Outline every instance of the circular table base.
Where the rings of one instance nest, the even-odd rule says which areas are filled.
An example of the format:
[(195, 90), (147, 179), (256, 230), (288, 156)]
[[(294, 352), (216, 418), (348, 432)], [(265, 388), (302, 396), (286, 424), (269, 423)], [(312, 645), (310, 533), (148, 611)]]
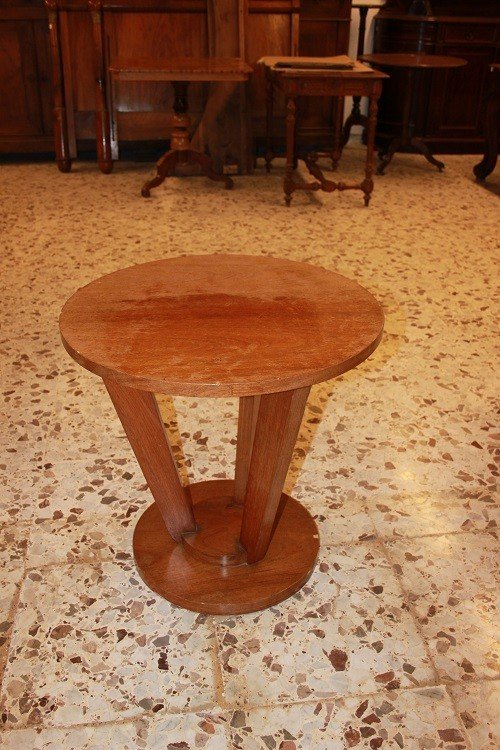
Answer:
[(185, 535), (184, 543), (176, 543), (168, 534), (156, 505), (151, 505), (141, 516), (134, 531), (133, 545), (135, 559), (140, 575), (149, 588), (174, 604), (193, 611), (210, 614), (241, 614), (260, 610), (283, 601), (301, 588), (313, 572), (319, 548), (319, 535), (315, 522), (309, 513), (300, 503), (286, 495), (282, 495), (273, 537), (266, 556), (256, 564), (248, 565), (244, 562), (245, 554), (238, 541), (241, 527), (242, 509), (232, 502), (234, 482), (230, 480), (199, 482), (190, 487), (195, 517), (200, 528), (197, 532)]

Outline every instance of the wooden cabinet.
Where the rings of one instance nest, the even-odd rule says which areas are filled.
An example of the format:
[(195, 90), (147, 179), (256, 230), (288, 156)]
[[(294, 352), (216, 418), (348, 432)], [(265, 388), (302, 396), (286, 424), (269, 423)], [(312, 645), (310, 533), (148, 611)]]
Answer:
[[(497, 0), (458, 0), (454, 3), (436, 0), (431, 3), (433, 16), (413, 16), (403, 13), (404, 4), (399, 0), (394, 3), (390, 1), (375, 19), (375, 35), (374, 48), (376, 52), (415, 51), (459, 57), (467, 60), (468, 65), (460, 69), (427, 73), (419, 83), (424, 89), (419, 99), (422, 104), (413, 115), (417, 135), (425, 139), (432, 151), (444, 153), (472, 153), (481, 151), (484, 141), (482, 122), (485, 90), (490, 64), (500, 61), (500, 15)], [(377, 139), (383, 145), (400, 129), (402, 93), (405, 81), (395, 70), (386, 86), (380, 101)]]
[[(97, 151), (100, 167), (107, 172), (121, 150), (131, 147), (134, 151), (164, 149), (172, 103), (171, 86), (149, 82), (112, 85), (106, 68), (114, 57), (207, 56), (211, 54), (207, 0), (2, 0), (0, 11), (0, 99), (8, 103), (0, 112), (0, 150), (13, 152), (55, 150), (60, 169), (67, 170), (80, 152)], [(262, 55), (332, 55), (348, 52), (351, 0), (248, 0), (245, 15), (245, 58), (253, 66)], [(330, 99), (320, 97), (300, 102), (299, 142), (320, 148), (331, 145), (333, 128), (339, 128), (343, 108)], [(258, 70), (250, 83), (249, 108), (257, 147), (263, 144), (265, 129), (265, 84)], [(199, 122), (210, 90), (206, 83), (190, 88), (190, 111)], [(284, 133), (284, 109), (278, 101), (276, 131)]]
[(43, 2), (11, 2), (3, 1), (0, 10), (0, 103), (0, 152), (45, 152), (53, 150), (50, 73), (48, 27)]

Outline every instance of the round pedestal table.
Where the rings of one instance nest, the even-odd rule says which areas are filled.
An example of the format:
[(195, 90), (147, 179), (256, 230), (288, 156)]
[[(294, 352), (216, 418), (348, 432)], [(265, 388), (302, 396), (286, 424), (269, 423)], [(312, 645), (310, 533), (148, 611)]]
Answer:
[(444, 170), (445, 165), (442, 161), (435, 159), (424, 139), (415, 135), (417, 112), (420, 108), (424, 112), (428, 103), (423, 100), (422, 83), (421, 75), (428, 71), (444, 71), (462, 67), (467, 65), (467, 61), (461, 58), (444, 55), (435, 55), (419, 53), (393, 52), (362, 55), (361, 60), (383, 70), (402, 69), (406, 71), (406, 85), (404, 97), (401, 129), (400, 133), (394, 136), (386, 148), (379, 150), (379, 157), (380, 161), (376, 173), (382, 176), (397, 151), (415, 151), (421, 153), (429, 163), (437, 167), (440, 173)]
[[(311, 385), (335, 377), (358, 365), (376, 349), (383, 331), (383, 311), (372, 295), (355, 282), (319, 267), (275, 258), (234, 255), (207, 255), (170, 258), (126, 268), (102, 277), (77, 291), (66, 303), (59, 318), (63, 342), (70, 355), (84, 367), (102, 377), (155, 501), (139, 518), (132, 543), (140, 576), (151, 589), (178, 606), (203, 613), (238, 614), (259, 610), (282, 601), (302, 587), (312, 573), (319, 549), (319, 534), (314, 520), (305, 508), (282, 490)], [(200, 397), (239, 397), (235, 480), (208, 481), (182, 486), (156, 400), (155, 393)]]

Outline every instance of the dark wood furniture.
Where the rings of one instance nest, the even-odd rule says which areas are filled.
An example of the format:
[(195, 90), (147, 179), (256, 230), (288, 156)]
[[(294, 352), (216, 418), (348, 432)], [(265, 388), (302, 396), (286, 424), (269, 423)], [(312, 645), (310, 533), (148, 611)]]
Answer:
[(246, 81), (252, 71), (251, 67), (240, 59), (194, 58), (182, 58), (159, 60), (148, 59), (140, 61), (118, 59), (111, 64), (110, 71), (117, 81), (155, 81), (172, 83), (174, 91), (173, 115), (171, 120), (172, 130), (170, 141), (170, 150), (160, 158), (157, 164), (157, 175), (143, 186), (141, 193), (143, 197), (149, 197), (151, 189), (161, 184), (168, 175), (175, 174), (175, 169), (178, 164), (197, 164), (201, 168), (201, 172), (211, 180), (224, 182), (227, 189), (234, 185), (230, 176), (216, 173), (211, 158), (200, 150), (193, 148), (190, 141), (189, 131), (191, 119), (188, 113), (188, 84), (195, 82), (239, 82)]
[(483, 160), (474, 167), (474, 174), (479, 181), (484, 181), (489, 174), (493, 171), (497, 163), (500, 132), (500, 63), (491, 66), (489, 88), (486, 101), (484, 119), (485, 145), (485, 151)]
[[(346, 145), (349, 140), (351, 130), (354, 125), (360, 125), (366, 128), (367, 124), (367, 119), (366, 115), (362, 114), (360, 106), (361, 100), (361, 96), (354, 96), (352, 110), (344, 124), (342, 135), (342, 146)], [(380, 3), (368, 3), (358, 4), (354, 2), (352, 7), (358, 10), (359, 14), (359, 21), (357, 45), (357, 58), (360, 58), (364, 53), (366, 29), (366, 21), (369, 9), (380, 8)]]
[[(108, 69), (110, 61), (125, 56), (135, 59), (147, 57), (243, 57), (251, 66), (265, 54), (331, 55), (348, 52), (351, 0), (249, 0), (244, 14), (245, 55), (234, 50), (234, 14), (221, 10), (220, 0), (46, 0), (3, 0), (0, 9), (0, 43), (7, 52), (0, 56), (1, 101), (0, 122), (0, 152), (54, 151), (60, 168), (67, 170), (79, 154), (96, 151), (100, 169), (107, 173), (121, 153), (155, 154), (165, 140), (165, 117), (172, 109), (173, 93), (157, 82), (117, 83), (113, 90)], [(210, 121), (214, 113), (207, 112), (207, 103), (224, 84), (200, 84), (190, 85), (190, 111), (197, 124), (192, 136), (197, 149), (210, 151), (218, 170), (248, 171), (241, 154), (237, 117), (241, 102), (231, 99), (215, 119), (215, 128)], [(317, 146), (330, 144), (333, 127), (341, 127), (342, 111), (331, 98), (304, 99), (299, 138), (301, 142)], [(250, 101), (251, 126), (258, 148), (263, 148), (265, 140), (265, 87), (263, 74), (251, 80)], [(284, 107), (281, 100), (276, 103), (276, 116), (284, 122)], [(49, 40), (48, 17), (50, 13), (52, 44)], [(57, 131), (53, 138), (52, 108)], [(51, 72), (54, 83), (54, 107), (51, 88)]]
[[(293, 60), (290, 58), (277, 58), (267, 57), (260, 61), (266, 72), (268, 94), (266, 168), (269, 172), (274, 155), (273, 144), (273, 111), (274, 89), (281, 91), (285, 95), (287, 113), (286, 126), (286, 165), (283, 186), (286, 205), (290, 206), (293, 192), (297, 190), (315, 191), (320, 190), (328, 192), (356, 189), (363, 191), (365, 205), (368, 206), (373, 188), (374, 139), (377, 113), (377, 102), (380, 95), (385, 74), (357, 63), (353, 69), (341, 70), (315, 68), (305, 69), (277, 67), (277, 64)], [(369, 97), (369, 111), (367, 127), (367, 153), (364, 179), (358, 183), (327, 180), (317, 162), (318, 152), (311, 152), (301, 156), (315, 181), (311, 182), (299, 181), (294, 174), (299, 156), (296, 140), (297, 97), (320, 96), (341, 97), (357, 95)], [(341, 130), (335, 130), (333, 134), (333, 149), (329, 154), (335, 167), (341, 155)]]
[[(357, 365), (374, 351), (382, 336), (383, 311), (372, 295), (354, 282), (319, 267), (266, 257), (216, 255), (175, 258), (139, 265), (104, 276), (77, 291), (65, 305), (59, 321), (66, 351), (81, 365), (103, 378), (156, 503), (141, 516), (134, 533), (134, 554), (140, 574), (149, 587), (173, 603), (196, 611), (219, 614), (236, 614), (258, 610), (282, 601), (300, 588), (312, 573), (319, 547), (318, 529), (308, 511), (282, 491), (311, 384), (339, 375)], [(240, 398), (235, 479), (182, 486), (155, 398), (157, 392), (184, 395)]]
[[(458, 57), (467, 60), (467, 67), (455, 70), (435, 70), (429, 73), (424, 81), (420, 107), (414, 112), (415, 135), (424, 139), (433, 153), (477, 153), (483, 150), (482, 109), (490, 65), (500, 61), (500, 3), (496, 0), (430, 0), (431, 15), (409, 15), (410, 0), (389, 0), (375, 18), (374, 49), (375, 53), (398, 52), (423, 53)], [(405, 71), (394, 70), (380, 98), (376, 141), (383, 149), (401, 129), (404, 91), (406, 87)]]
[(460, 68), (466, 65), (466, 61), (459, 58), (421, 54), (395, 53), (377, 53), (362, 56), (362, 60), (385, 70), (402, 69), (406, 72), (407, 77), (404, 98), (401, 132), (395, 135), (386, 148), (381, 148), (378, 153), (380, 161), (377, 170), (377, 174), (382, 175), (396, 152), (402, 150), (407, 151), (412, 149), (423, 154), (427, 161), (438, 168), (440, 172), (445, 168), (445, 164), (434, 158), (425, 140), (415, 134), (415, 127), (414, 114), (418, 106), (425, 106), (420, 97), (423, 88), (419, 85), (422, 81), (420, 75), (424, 72), (430, 70), (442, 70)]
[(42, 0), (31, 2), (24, 0), (4, 0), (0, 5), (0, 153), (34, 153), (54, 150), (54, 141), (52, 119), (52, 94), (50, 78), (50, 44), (46, 10)]

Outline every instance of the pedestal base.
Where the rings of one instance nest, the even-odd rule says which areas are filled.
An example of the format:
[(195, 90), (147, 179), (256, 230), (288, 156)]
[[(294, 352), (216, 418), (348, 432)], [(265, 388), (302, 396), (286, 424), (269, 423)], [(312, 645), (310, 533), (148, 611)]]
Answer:
[(315, 522), (309, 513), (299, 502), (282, 493), (272, 539), (265, 557), (256, 564), (248, 565), (245, 560), (245, 552), (239, 543), (243, 508), (234, 503), (234, 480), (222, 480), (193, 484), (190, 489), (198, 531), (184, 535), (183, 543), (177, 544), (168, 533), (156, 505), (150, 506), (140, 518), (134, 533), (133, 544), (135, 560), (141, 577), (149, 588), (174, 604), (193, 611), (210, 614), (241, 614), (260, 610), (283, 601), (301, 588), (310, 576), (314, 568), (319, 548), (319, 535)]

